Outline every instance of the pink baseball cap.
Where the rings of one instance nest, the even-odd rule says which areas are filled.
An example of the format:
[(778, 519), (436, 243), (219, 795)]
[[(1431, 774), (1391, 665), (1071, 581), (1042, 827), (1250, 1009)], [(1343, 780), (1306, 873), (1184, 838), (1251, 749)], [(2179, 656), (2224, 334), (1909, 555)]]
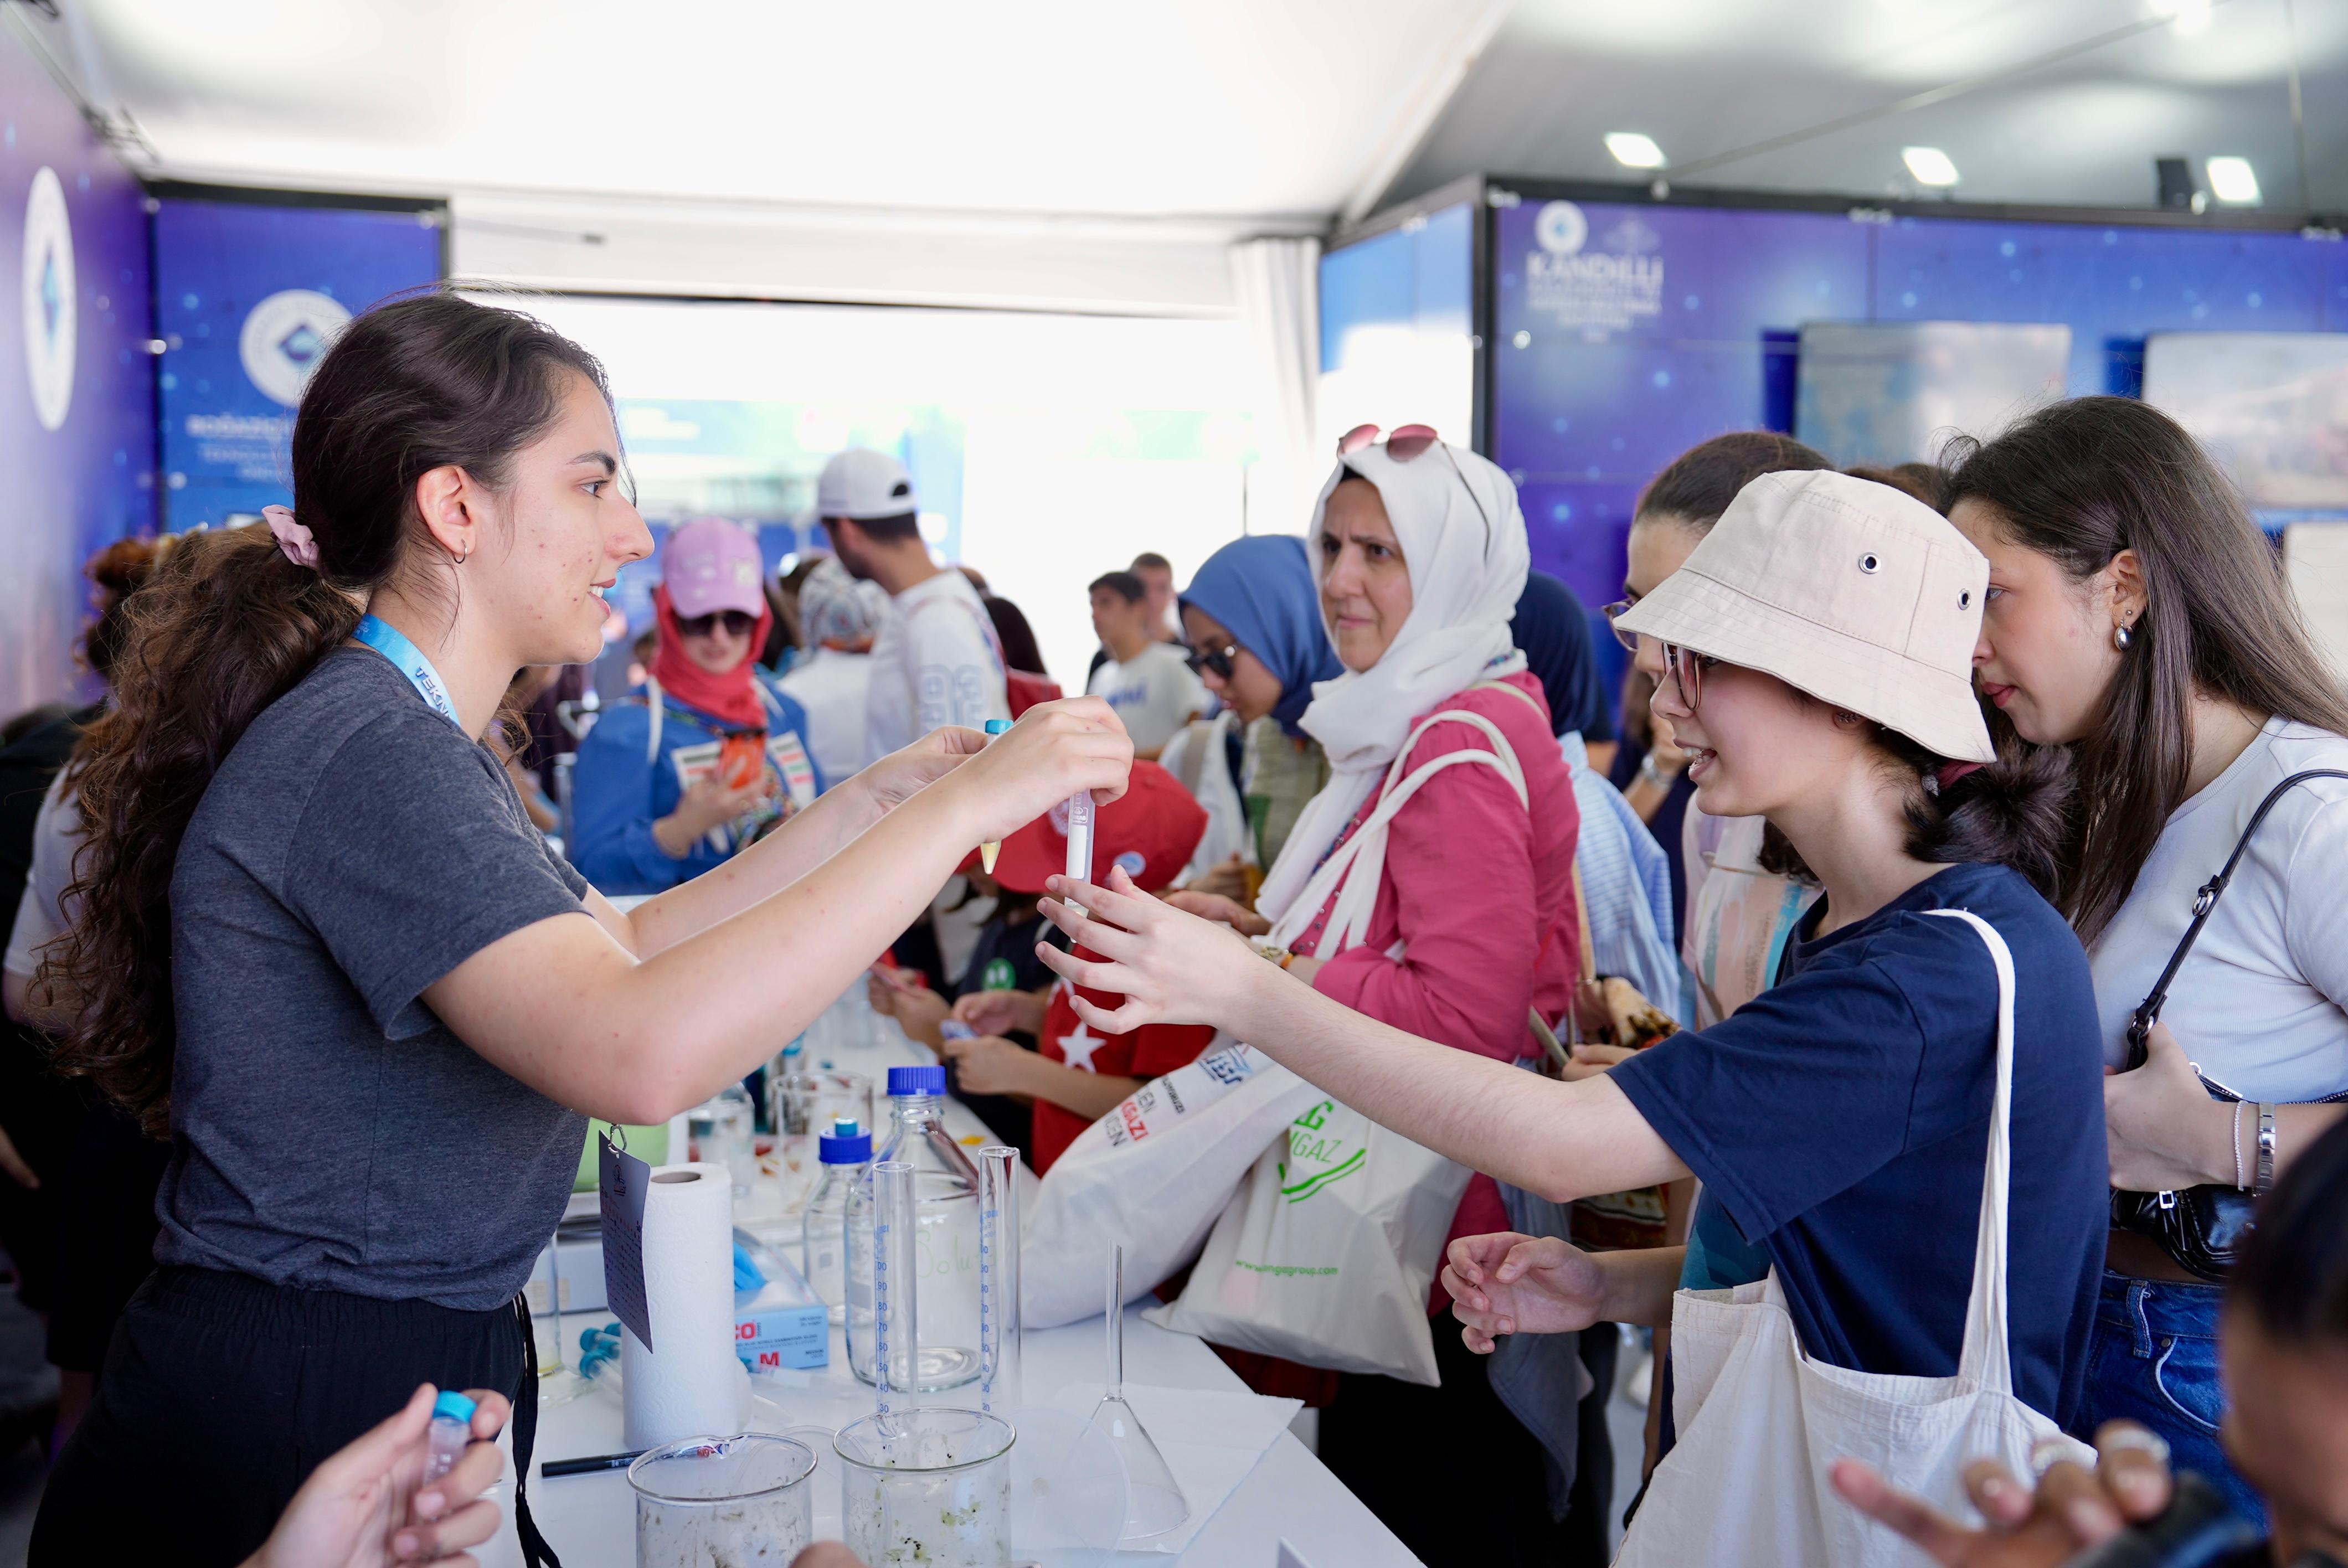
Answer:
[(762, 589), (763, 565), (756, 538), (736, 523), (711, 517), (686, 522), (673, 529), (662, 552), (663, 579), (676, 615), (684, 620), (730, 609), (757, 616), (767, 609)]

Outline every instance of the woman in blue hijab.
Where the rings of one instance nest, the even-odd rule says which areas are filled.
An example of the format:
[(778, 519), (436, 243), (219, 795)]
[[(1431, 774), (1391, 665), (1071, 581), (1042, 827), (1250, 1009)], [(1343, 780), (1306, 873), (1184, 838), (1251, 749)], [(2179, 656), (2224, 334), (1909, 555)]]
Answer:
[(1320, 746), (1297, 727), (1317, 682), (1334, 679), (1344, 669), (1328, 641), (1303, 539), (1293, 536), (1251, 536), (1225, 545), (1204, 562), (1179, 600), (1185, 634), (1203, 682), (1223, 702), (1225, 712), (1179, 736), (1161, 760), (1209, 809), (1211, 826), (1200, 856), (1208, 875), (1190, 885), (1251, 904), (1263, 868), (1275, 860), (1304, 804), (1328, 782), (1329, 767)]

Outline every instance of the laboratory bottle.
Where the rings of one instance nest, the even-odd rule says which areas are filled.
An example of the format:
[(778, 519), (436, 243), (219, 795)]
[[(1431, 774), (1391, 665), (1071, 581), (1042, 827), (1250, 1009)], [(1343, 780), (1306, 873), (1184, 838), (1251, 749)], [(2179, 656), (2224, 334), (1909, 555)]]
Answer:
[(754, 1128), (755, 1108), (747, 1087), (736, 1081), (687, 1114), (694, 1160), (727, 1168), (731, 1185), (736, 1200), (748, 1196), (757, 1173)]
[(871, 1139), (852, 1118), (841, 1117), (819, 1140), (819, 1177), (807, 1203), (803, 1220), (802, 1277), (827, 1308), (830, 1323), (843, 1324), (847, 1317), (847, 1231), (850, 1194), (869, 1173), (871, 1161)]
[[(890, 1122), (874, 1151), (874, 1162), (904, 1161), (915, 1168), (918, 1389), (924, 1392), (960, 1386), (975, 1378), (979, 1370), (979, 1181), (974, 1163), (942, 1125), (943, 1066), (891, 1067), (888, 1075)], [(851, 1368), (855, 1367), (857, 1290), (870, 1291), (869, 1238), (860, 1255), (855, 1224), (849, 1225)], [(869, 1379), (869, 1365), (857, 1372)]]

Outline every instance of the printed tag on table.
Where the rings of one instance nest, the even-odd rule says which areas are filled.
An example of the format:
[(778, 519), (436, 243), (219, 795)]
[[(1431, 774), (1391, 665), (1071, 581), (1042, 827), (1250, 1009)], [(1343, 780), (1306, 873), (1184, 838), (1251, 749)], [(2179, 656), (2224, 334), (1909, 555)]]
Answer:
[(653, 1348), (644, 1275), (643, 1224), (651, 1168), (647, 1163), (613, 1145), (608, 1129), (599, 1132), (599, 1186), (607, 1307), (648, 1350)]

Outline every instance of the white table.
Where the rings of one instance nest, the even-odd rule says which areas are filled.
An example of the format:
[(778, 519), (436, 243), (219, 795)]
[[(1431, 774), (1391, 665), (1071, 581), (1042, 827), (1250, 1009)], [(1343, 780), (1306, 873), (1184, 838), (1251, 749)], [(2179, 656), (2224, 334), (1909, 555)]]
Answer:
[[(1182, 1554), (1117, 1553), (1119, 1567), (1273, 1568), (1284, 1540), (1306, 1568), (1407, 1568), (1418, 1561), (1292, 1434), (1283, 1432)], [(545, 1481), (536, 1472), (545, 1460), (610, 1454), (624, 1449), (620, 1400), (606, 1391), (591, 1389), (572, 1401), (541, 1410), (529, 1492), (535, 1519), (567, 1568), (633, 1568), (634, 1499), (622, 1471)], [(1202, 1341), (1143, 1322), (1138, 1306), (1127, 1312), (1127, 1380), (1131, 1383), (1239, 1391), (1242, 1383)], [(759, 1395), (774, 1404), (784, 1422), (835, 1427), (871, 1410), (871, 1392), (849, 1371), (841, 1331), (834, 1327), (829, 1368), (757, 1379)], [(1103, 1323), (1095, 1319), (1024, 1336), (1026, 1399), (1042, 1406), (1064, 1385), (1100, 1382), (1105, 1357)], [(836, 1066), (870, 1074), (880, 1092), (887, 1067), (933, 1059), (891, 1027), (885, 1043), (831, 1054)], [(519, 1568), (522, 1558), (509, 1517), (499, 1539), (479, 1553), (485, 1568)], [(946, 1123), (957, 1136), (986, 1133), (968, 1110), (950, 1102)], [(607, 1314), (575, 1314), (564, 1320), (565, 1343), (575, 1348), (580, 1329), (609, 1321)], [(836, 1515), (838, 1499), (818, 1494), (819, 1522)], [(965, 1389), (924, 1402), (969, 1403), (975, 1396)], [(765, 1207), (755, 1194), (745, 1208)]]

